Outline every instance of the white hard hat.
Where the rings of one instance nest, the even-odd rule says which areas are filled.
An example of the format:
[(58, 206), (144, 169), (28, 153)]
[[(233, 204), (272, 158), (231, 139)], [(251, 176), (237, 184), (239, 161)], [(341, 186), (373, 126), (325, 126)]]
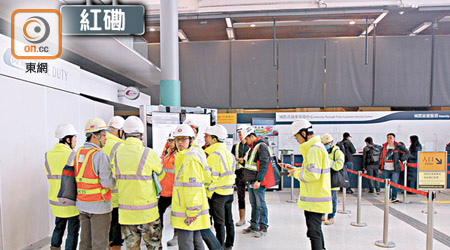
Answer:
[(197, 122), (192, 119), (187, 119), (182, 123), (190, 126), (191, 126), (197, 129), (199, 128), (199, 126)]
[(171, 131), (169, 134), (167, 141), (168, 140), (173, 140), (174, 138), (173, 134), (174, 132), (175, 131)]
[(185, 124), (180, 124), (182, 125), (177, 126), (174, 131), (173, 133), (173, 137), (183, 136), (194, 137), (195, 137), (195, 135), (193, 130), (189, 125)]
[(255, 133), (255, 129), (251, 126), (247, 125), (243, 128), (242, 128), (240, 132), (241, 132), (242, 138), (244, 138), (244, 139), (248, 136), (253, 133)]
[(72, 136), (77, 134), (77, 133), (73, 125), (68, 123), (64, 123), (66, 124), (61, 124), (57, 126), (55, 133), (55, 137), (58, 139), (62, 139), (67, 136)]
[(127, 134), (134, 134), (138, 133), (143, 134), (144, 132), (144, 125), (141, 119), (136, 116), (129, 116), (125, 121), (123, 127), (124, 132)]
[(99, 118), (93, 118), (89, 120), (88, 121), (85, 126), (85, 133), (95, 133), (104, 130), (108, 129), (107, 128), (106, 124), (103, 119)]
[(117, 129), (121, 129), (123, 128), (125, 119), (123, 117), (119, 116), (115, 116), (111, 118), (108, 123), (108, 127), (111, 127)]
[(221, 125), (213, 125), (215, 126), (211, 126), (206, 129), (205, 134), (213, 135), (217, 137), (219, 139), (217, 140), (223, 141), (228, 137), (228, 133), (225, 127)]
[(238, 132), (239, 132), (243, 129), (249, 125), (241, 124), (239, 126), (238, 124), (237, 131)]
[(321, 140), (322, 144), (326, 144), (329, 143), (335, 139), (330, 135), (332, 134), (327, 133), (325, 134), (323, 134), (321, 138)]
[(303, 130), (307, 132), (307, 133), (312, 131), (312, 125), (308, 120), (304, 119), (300, 119), (295, 121), (294, 121), (291, 126), (291, 132), (292, 136), (293, 136)]

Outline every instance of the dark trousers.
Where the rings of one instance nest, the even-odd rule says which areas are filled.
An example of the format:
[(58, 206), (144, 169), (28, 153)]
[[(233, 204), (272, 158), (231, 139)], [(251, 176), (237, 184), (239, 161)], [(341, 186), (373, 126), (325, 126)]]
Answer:
[(111, 224), (109, 236), (110, 246), (122, 246), (123, 241), (121, 233), (121, 226), (118, 221), (119, 213), (118, 208), (113, 208), (111, 218)]
[[(233, 195), (220, 195), (215, 192), (209, 202), (210, 206), (210, 212), (214, 221), (214, 226), (216, 233), (217, 239), (222, 246), (227, 247), (232, 247), (234, 242), (235, 234), (232, 212), (232, 204), (234, 199)], [(226, 234), (226, 240), (224, 239)]]
[[(353, 162), (345, 162), (344, 164), (347, 170), (348, 169), (354, 170)], [(351, 190), (352, 179), (356, 178), (355, 177), (355, 175), (353, 174), (348, 174), (349, 181), (350, 185), (351, 186), (347, 188), (347, 190)]]
[(51, 242), (51, 246), (57, 247), (61, 246), (66, 226), (67, 224), (68, 232), (65, 247), (66, 250), (77, 250), (78, 239), (80, 226), (79, 215), (73, 217), (65, 218), (55, 217), (55, 227), (52, 235)]
[[(374, 190), (374, 185), (377, 192), (379, 192), (380, 191), (379, 182), (375, 181), (369, 179), (368, 181), (369, 186), (369, 190), (372, 191)], [(367, 173), (369, 176), (378, 177), (379, 174), (378, 169), (367, 169)]]
[(313, 212), (305, 211), (304, 211), (307, 227), (307, 237), (310, 239), (311, 243), (311, 249), (314, 250), (321, 250), (325, 249), (325, 246), (324, 239), (321, 227), (322, 222), (321, 220), (322, 214)]
[(200, 231), (189, 231), (185, 230), (177, 229), (178, 237), (178, 249), (181, 250), (203, 250), (205, 249), (202, 241), (202, 236)]
[[(223, 248), (221, 244), (219, 242), (216, 237), (209, 228), (207, 229), (200, 230), (201, 237), (207, 246), (209, 250), (222, 250)], [(183, 231), (185, 230), (178, 230), (177, 228), (177, 232)], [(178, 243), (180, 247), (180, 237)], [(198, 231), (193, 231), (196, 232)]]
[(162, 229), (163, 227), (163, 220), (164, 214), (167, 208), (171, 205), (172, 197), (168, 197), (160, 196), (158, 202), (158, 208), (160, 216), (161, 224)]
[(239, 209), (245, 209), (245, 197), (246, 185), (246, 181), (244, 180), (243, 169), (242, 167), (241, 169), (237, 170), (236, 173), (236, 180), (235, 182), (237, 190), (238, 200), (238, 205)]

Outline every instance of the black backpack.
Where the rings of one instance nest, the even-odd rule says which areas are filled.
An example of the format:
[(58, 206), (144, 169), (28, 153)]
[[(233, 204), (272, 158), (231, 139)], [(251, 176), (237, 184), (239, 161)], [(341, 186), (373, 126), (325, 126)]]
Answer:
[(338, 141), (340, 142), (336, 143), (336, 146), (338, 146), (340, 150), (344, 153), (345, 156), (346, 154), (346, 149), (345, 151), (344, 141), (342, 140), (343, 141)]
[(381, 146), (373, 144), (368, 146), (369, 150), (366, 157), (367, 165), (375, 165), (379, 164), (380, 160), (381, 150), (382, 150)]

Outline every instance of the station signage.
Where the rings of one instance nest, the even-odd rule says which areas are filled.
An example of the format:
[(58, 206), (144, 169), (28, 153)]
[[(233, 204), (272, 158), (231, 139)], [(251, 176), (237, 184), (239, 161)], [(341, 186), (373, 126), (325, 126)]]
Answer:
[(445, 190), (447, 182), (447, 152), (418, 152), (418, 181), (417, 185), (419, 190)]

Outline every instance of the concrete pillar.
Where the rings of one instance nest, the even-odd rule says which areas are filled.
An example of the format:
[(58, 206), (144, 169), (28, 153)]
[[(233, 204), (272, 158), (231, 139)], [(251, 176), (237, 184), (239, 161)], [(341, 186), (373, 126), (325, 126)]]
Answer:
[(160, 36), (161, 44), (160, 42), (161, 54), (161, 71), (162, 79), (160, 83), (160, 101), (162, 105), (169, 106), (180, 106), (181, 104), (179, 73), (179, 57), (178, 34), (178, 0), (162, 0), (161, 3), (160, 26)]

